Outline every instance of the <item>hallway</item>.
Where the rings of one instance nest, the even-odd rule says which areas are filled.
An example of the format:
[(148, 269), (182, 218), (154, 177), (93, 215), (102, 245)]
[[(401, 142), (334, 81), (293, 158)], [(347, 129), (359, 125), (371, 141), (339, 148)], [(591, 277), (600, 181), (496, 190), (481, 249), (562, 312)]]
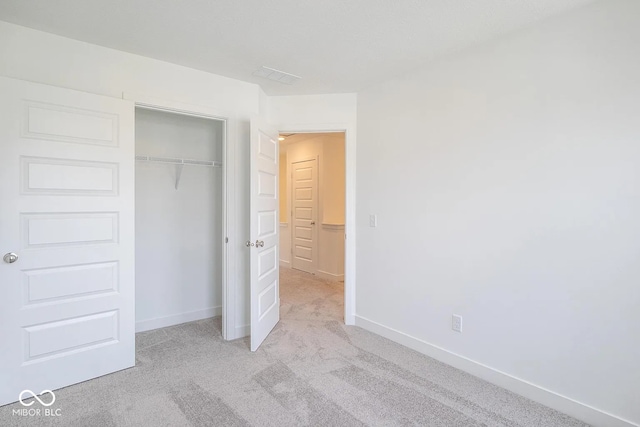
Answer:
[(344, 283), (324, 280), (310, 274), (293, 269), (280, 268), (280, 277), (281, 319), (289, 320), (298, 319), (330, 321), (335, 320), (343, 322), (344, 314)]

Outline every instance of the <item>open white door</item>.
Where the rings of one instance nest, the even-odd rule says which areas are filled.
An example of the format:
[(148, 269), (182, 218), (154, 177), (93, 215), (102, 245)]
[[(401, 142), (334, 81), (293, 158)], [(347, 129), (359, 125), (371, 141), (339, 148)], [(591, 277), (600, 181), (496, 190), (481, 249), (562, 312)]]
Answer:
[(30, 390), (36, 394), (77, 383), (135, 365), (134, 305), (134, 113), (131, 102), (0, 77), (0, 258), (0, 317), (0, 405), (18, 401), (21, 390)]
[(278, 186), (278, 133), (257, 120), (251, 120), (251, 157), (250, 168), (251, 172), (250, 223), (250, 240), (247, 244), (250, 255), (251, 342), (251, 350), (256, 351), (279, 320), (279, 237)]

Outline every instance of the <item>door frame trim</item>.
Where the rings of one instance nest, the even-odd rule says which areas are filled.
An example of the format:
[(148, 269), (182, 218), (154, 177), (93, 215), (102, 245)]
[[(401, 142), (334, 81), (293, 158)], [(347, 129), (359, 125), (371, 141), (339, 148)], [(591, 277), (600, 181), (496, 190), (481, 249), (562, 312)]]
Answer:
[(275, 125), (280, 133), (333, 133), (344, 132), (345, 136), (345, 242), (344, 299), (344, 321), (346, 325), (355, 325), (356, 275), (356, 128), (355, 124), (343, 123), (281, 123)]
[(228, 238), (227, 242), (222, 241), (222, 302), (222, 337), (226, 340), (236, 339), (236, 298), (235, 291), (237, 287), (235, 275), (229, 273), (235, 271), (236, 264), (235, 258), (232, 254), (236, 253), (236, 240), (235, 235), (237, 227), (236, 218), (235, 176), (235, 144), (237, 132), (237, 120), (234, 114), (199, 105), (186, 104), (174, 101), (166, 100), (135, 93), (123, 93), (123, 99), (133, 101), (134, 107), (214, 120), (222, 121), (224, 125), (224, 139), (222, 147), (223, 178), (222, 187), (222, 230), (223, 238)]

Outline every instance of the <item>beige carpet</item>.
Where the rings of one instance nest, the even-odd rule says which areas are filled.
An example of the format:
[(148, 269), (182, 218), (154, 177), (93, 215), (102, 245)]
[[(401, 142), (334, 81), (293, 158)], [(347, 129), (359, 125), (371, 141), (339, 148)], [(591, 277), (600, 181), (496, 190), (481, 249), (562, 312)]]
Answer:
[(366, 425), (389, 426), (585, 426), (581, 422), (483, 381), (359, 328), (345, 326), (342, 321), (343, 283), (330, 283), (300, 272), (283, 269), (281, 277), (281, 321), (256, 354), (249, 351), (247, 339), (225, 342), (220, 336), (220, 317), (137, 334), (137, 367), (59, 390), (53, 408), (59, 409), (59, 417), (23, 417), (12, 415), (12, 409), (20, 409), (19, 403), (0, 408), (0, 426), (80, 426), (84, 427), (131, 426), (357, 426)]

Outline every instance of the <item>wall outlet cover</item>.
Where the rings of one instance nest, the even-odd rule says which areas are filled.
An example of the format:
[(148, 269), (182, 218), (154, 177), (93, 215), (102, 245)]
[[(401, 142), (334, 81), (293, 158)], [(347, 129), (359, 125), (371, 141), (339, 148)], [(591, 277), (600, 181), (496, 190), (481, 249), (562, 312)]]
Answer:
[(452, 330), (462, 333), (462, 316), (454, 314), (452, 316)]

